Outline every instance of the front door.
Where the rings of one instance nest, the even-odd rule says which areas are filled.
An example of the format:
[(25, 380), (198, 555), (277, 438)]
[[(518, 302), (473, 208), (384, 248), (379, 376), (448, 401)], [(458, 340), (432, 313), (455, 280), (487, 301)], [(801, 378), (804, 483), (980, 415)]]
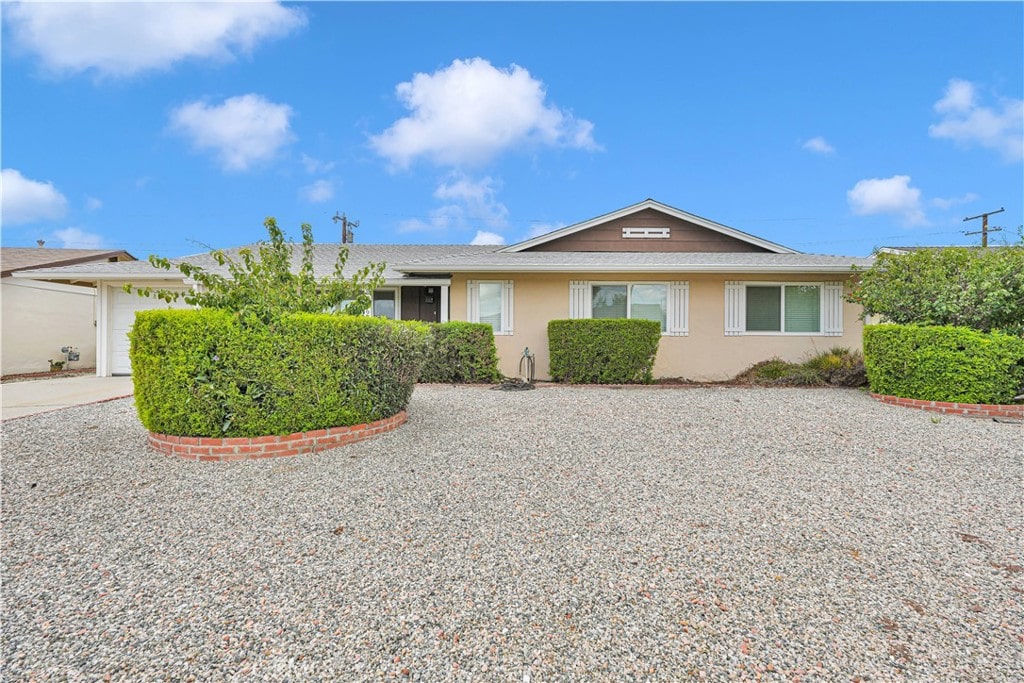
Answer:
[(401, 320), (414, 320), (426, 322), (438, 322), (440, 318), (441, 303), (440, 298), (442, 290), (440, 286), (403, 286), (401, 290)]

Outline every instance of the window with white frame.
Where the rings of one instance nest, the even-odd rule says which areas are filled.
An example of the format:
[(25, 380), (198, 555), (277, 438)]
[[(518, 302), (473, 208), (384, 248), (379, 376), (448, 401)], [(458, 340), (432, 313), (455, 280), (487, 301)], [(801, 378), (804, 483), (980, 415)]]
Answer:
[(660, 323), (663, 334), (680, 336), (688, 334), (688, 302), (689, 288), (687, 282), (657, 283), (640, 282), (634, 283), (572, 281), (570, 285), (570, 318), (625, 318), (653, 320)]
[(842, 282), (726, 282), (726, 335), (757, 334), (818, 335), (842, 336)]
[(513, 335), (513, 281), (473, 281), (467, 282), (467, 317), (469, 321), (490, 324), (494, 330), (494, 335)]
[(372, 316), (381, 316), (392, 320), (397, 319), (397, 291), (393, 289), (379, 289), (373, 291)]

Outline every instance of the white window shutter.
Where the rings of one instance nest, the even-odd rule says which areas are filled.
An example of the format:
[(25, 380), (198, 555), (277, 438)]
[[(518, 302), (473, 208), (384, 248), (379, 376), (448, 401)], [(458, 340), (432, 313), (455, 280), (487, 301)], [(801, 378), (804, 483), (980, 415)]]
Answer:
[(591, 283), (588, 281), (570, 281), (569, 317), (573, 319), (588, 318), (592, 318), (591, 291)]
[(745, 286), (743, 282), (733, 281), (726, 281), (725, 286), (725, 335), (730, 336), (740, 335), (744, 333), (745, 329)]
[(479, 289), (477, 281), (469, 280), (467, 283), (467, 322), (479, 322)]
[(668, 287), (667, 312), (667, 334), (671, 336), (688, 336), (689, 290), (689, 282), (671, 282)]
[(509, 280), (502, 283), (503, 310), (502, 321), (502, 328), (501, 333), (507, 335), (513, 335), (513, 306), (514, 300), (513, 281)]
[(843, 332), (843, 282), (826, 282), (823, 289), (822, 306), (822, 332), (827, 336), (842, 336)]

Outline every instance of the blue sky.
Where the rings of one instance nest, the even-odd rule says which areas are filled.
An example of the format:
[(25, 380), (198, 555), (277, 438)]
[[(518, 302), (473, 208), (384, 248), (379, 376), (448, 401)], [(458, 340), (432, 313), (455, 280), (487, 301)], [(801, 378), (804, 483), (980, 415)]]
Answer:
[(1006, 207), (990, 221), (1011, 239), (1024, 219), (1024, 4), (1007, 3), (466, 3), (26, 4), (3, 2), (2, 68), (3, 246), (122, 247), (137, 256), (176, 256), (259, 241), (265, 216), (275, 216), (291, 236), (309, 221), (319, 241), (337, 241), (336, 211), (360, 222), (356, 241), (409, 243), (514, 242), (651, 198), (805, 252), (863, 255), (884, 244), (976, 244), (964, 217)]

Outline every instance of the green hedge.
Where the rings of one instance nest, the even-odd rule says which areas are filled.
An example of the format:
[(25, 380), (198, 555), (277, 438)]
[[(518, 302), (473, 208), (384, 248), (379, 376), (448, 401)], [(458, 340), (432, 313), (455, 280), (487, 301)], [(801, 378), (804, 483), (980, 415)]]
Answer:
[(493, 383), (502, 380), (498, 367), (498, 359), (492, 325), (484, 323), (448, 322), (429, 325), (431, 341), (420, 377), (420, 382), (453, 383)]
[(991, 404), (1006, 404), (1021, 391), (1024, 380), (1024, 339), (998, 332), (986, 333), (963, 327), (888, 325), (866, 326), (864, 332), (864, 354), (870, 389), (876, 393), (916, 399), (950, 402)]
[(549, 321), (548, 336), (550, 356), (550, 373), (554, 381), (571, 383), (650, 383), (653, 379), (653, 367), (661, 334), (660, 324), (655, 321), (639, 319), (574, 319)]
[(285, 315), (273, 323), (244, 322), (228, 312), (211, 309), (159, 310), (140, 312), (129, 336), (136, 404), (142, 424), (150, 431), (181, 436), (246, 437), (280, 434), (359, 424), (390, 417), (406, 407), (420, 371), (427, 341), (426, 326), (370, 317), (304, 313)]

